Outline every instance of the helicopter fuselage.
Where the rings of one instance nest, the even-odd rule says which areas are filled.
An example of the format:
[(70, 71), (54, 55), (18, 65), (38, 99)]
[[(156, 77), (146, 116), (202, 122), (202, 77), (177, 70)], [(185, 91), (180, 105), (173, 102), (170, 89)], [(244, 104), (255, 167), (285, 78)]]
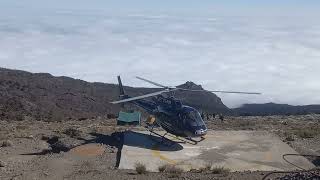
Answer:
[(165, 130), (170, 133), (177, 136), (186, 137), (200, 137), (204, 136), (207, 132), (207, 128), (198, 111), (190, 106), (182, 105), (181, 101), (176, 99), (173, 97), (167, 97), (159, 96), (152, 98), (152, 100), (137, 100), (130, 102), (146, 110), (150, 114), (154, 115), (156, 118), (155, 122)]
[[(173, 86), (166, 86), (141, 77), (136, 77), (136, 78), (144, 81), (154, 85), (161, 88), (159, 91), (154, 92), (134, 97), (129, 97), (125, 92), (121, 80), (120, 76), (118, 76), (119, 94), (120, 100), (111, 102), (113, 104), (127, 103), (131, 103), (141, 107), (141, 108), (145, 109), (148, 113), (153, 114), (156, 118), (155, 122), (165, 130), (170, 133), (174, 135), (190, 138), (195, 137), (203, 137), (207, 132), (207, 128), (199, 112), (195, 108), (188, 106), (182, 104), (180, 100), (175, 99), (173, 95), (177, 91), (207, 92), (213, 92), (239, 94), (260, 94), (262, 93), (251, 92), (229, 91), (222, 91), (220, 90), (210, 91), (202, 89), (196, 89), (184, 88)], [(147, 98), (151, 98), (151, 100), (146, 100)], [(169, 95), (165, 97), (164, 94)]]

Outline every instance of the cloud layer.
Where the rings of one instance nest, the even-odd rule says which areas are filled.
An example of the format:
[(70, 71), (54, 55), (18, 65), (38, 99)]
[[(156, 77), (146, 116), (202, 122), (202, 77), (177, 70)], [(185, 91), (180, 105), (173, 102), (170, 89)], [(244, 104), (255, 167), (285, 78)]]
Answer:
[(181, 84), (188, 80), (201, 84), (207, 89), (216, 90), (253, 91), (263, 92), (263, 96), (225, 95), (219, 95), (227, 105), (233, 107), (245, 103), (252, 103), (271, 102), (297, 104), (307, 104), (320, 103), (320, 85), (319, 81), (320, 73), (320, 26), (317, 22), (317, 17), (311, 18), (261, 17), (194, 16), (134, 14), (128, 15), (109, 15), (105, 13), (80, 13), (65, 11), (58, 12), (33, 14), (26, 16), (0, 16), (0, 66), (37, 72), (47, 72), (57, 75), (64, 75), (91, 81), (116, 82), (116, 75), (121, 74), (125, 83), (134, 86), (148, 86), (132, 77), (136, 75), (142, 76), (164, 84), (173, 85)]

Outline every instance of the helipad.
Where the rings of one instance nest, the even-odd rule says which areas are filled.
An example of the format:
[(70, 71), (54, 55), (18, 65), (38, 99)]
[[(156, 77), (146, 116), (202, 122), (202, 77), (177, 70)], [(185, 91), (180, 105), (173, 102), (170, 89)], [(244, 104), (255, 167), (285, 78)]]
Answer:
[[(150, 136), (148, 132), (135, 132), (129, 131), (124, 133), (123, 145), (119, 169), (134, 169), (135, 164), (139, 162), (145, 164), (149, 171), (157, 171), (159, 166), (166, 164), (174, 164), (186, 170), (201, 168), (207, 164), (229, 168), (233, 171), (256, 170), (267, 171), (276, 170), (280, 171), (295, 170), (296, 168), (283, 160), (282, 155), (296, 153), (291, 147), (284, 143), (276, 136), (267, 132), (257, 131), (210, 131), (207, 135), (205, 140), (195, 145), (179, 143), (174, 143), (170, 145), (164, 145), (160, 143), (160, 138)], [(289, 161), (306, 169), (314, 168), (313, 164), (303, 157), (287, 157)]]

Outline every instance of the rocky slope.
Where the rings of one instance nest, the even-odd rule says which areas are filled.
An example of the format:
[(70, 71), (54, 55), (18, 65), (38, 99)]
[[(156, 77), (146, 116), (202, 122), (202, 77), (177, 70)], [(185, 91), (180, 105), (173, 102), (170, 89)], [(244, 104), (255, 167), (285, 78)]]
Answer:
[(285, 104), (265, 103), (267, 104), (246, 104), (241, 107), (233, 109), (233, 110), (237, 115), (252, 116), (257, 116), (276, 115), (302, 115), (315, 113), (316, 114), (320, 114), (320, 105), (314, 105), (298, 106), (294, 106), (286, 104)]
[[(109, 102), (118, 98), (118, 86), (113, 84), (99, 83), (91, 83), (67, 77), (55, 77), (49, 74), (43, 73), (31, 73), (23, 71), (0, 68), (0, 120), (21, 120), (30, 119), (51, 121), (72, 120), (80, 120), (100, 116), (104, 116), (108, 114), (115, 114), (120, 110), (120, 106), (110, 104)], [(177, 97), (182, 99), (184, 103), (203, 110), (207, 112), (221, 112), (225, 113), (230, 111), (215, 94), (205, 92), (201, 93), (187, 92), (177, 92)], [(159, 90), (150, 88), (139, 88), (125, 87), (128, 94), (134, 96), (148, 93)], [(191, 82), (188, 82), (181, 87), (188, 88), (202, 88), (198, 86)]]

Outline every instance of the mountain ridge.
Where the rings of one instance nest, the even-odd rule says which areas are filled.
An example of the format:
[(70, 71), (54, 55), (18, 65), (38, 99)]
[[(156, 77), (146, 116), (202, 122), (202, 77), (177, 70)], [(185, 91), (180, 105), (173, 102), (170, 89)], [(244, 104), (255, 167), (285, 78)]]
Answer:
[(278, 115), (295, 115), (316, 114), (320, 114), (320, 105), (315, 104), (309, 105), (299, 105), (279, 104), (271, 102), (270, 103), (258, 104), (245, 104), (238, 108), (233, 108), (234, 113), (241, 116), (259, 116)]
[[(30, 119), (48, 121), (79, 120), (104, 116), (111, 114), (117, 114), (121, 109), (120, 105), (113, 105), (108, 103), (118, 99), (118, 85), (98, 82), (89, 82), (64, 76), (57, 77), (47, 73), (32, 73), (25, 71), (0, 68), (0, 120), (21, 120)], [(294, 106), (286, 104), (267, 103), (263, 104), (245, 104), (238, 108), (229, 109), (215, 93), (205, 92), (179, 91), (175, 93), (175, 97), (179, 99), (185, 104), (196, 108), (203, 112), (215, 114), (219, 113), (236, 116), (256, 116), (279, 115), (298, 115), (314, 113), (320, 113), (320, 105), (308, 105)], [(126, 93), (131, 96), (137, 96), (161, 90), (158, 88), (153, 88), (133, 87), (125, 86)], [(198, 90), (203, 89), (201, 85), (198, 85), (188, 80), (185, 84), (177, 86), (181, 88)], [(138, 110), (138, 108), (133, 106), (128, 105), (127, 108)]]
[[(113, 105), (108, 103), (118, 99), (118, 85), (98, 82), (89, 82), (64, 76), (56, 77), (48, 73), (32, 73), (25, 71), (0, 68), (0, 119), (5, 120), (18, 120), (31, 119), (49, 121), (74, 120), (93, 118), (100, 116), (105, 116), (109, 114), (117, 114), (120, 109), (120, 105)], [(231, 113), (230, 109), (222, 103), (221, 99), (213, 93), (205, 92), (198, 93), (192, 92), (175, 92), (176, 97), (181, 99), (183, 103), (192, 106), (205, 112), (212, 113), (218, 112), (225, 113)], [(125, 86), (126, 93), (131, 96), (136, 96), (157, 91), (160, 88), (137, 88)], [(189, 88), (202, 87), (190, 82), (180, 85), (184, 87), (193, 86)]]

